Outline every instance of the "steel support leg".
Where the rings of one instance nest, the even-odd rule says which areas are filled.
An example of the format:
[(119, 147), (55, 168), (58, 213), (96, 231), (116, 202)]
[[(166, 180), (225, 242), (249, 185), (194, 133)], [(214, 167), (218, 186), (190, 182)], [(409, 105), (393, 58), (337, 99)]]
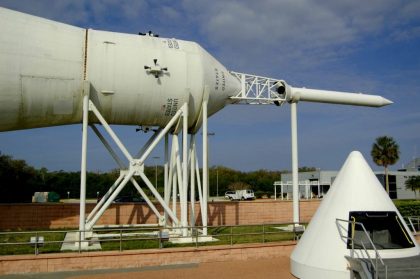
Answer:
[(86, 182), (87, 160), (87, 141), (88, 125), (89, 103), (89, 95), (85, 94), (83, 98), (83, 113), (82, 136), (82, 143), (81, 166), (81, 174), (80, 195), (79, 230), (81, 231), (80, 235), (81, 241), (85, 239), (85, 231), (86, 197)]
[[(198, 160), (196, 160), (196, 165), (195, 169), (197, 185), (198, 193), (199, 197), (200, 211), (203, 212), (204, 212), (207, 205), (205, 204), (204, 203), (202, 189), (203, 188), (201, 183), (200, 170)], [(195, 158), (197, 158), (197, 154), (195, 150)]]
[[(169, 186), (169, 137), (167, 133), (165, 136), (164, 156), (164, 197), (165, 203), (169, 205), (170, 194), (171, 192)], [(165, 222), (165, 226), (168, 226), (168, 216), (166, 211), (164, 212)]]
[(182, 190), (182, 195), (183, 197), (181, 207), (181, 215), (182, 213), (181, 219), (183, 230), (183, 236), (187, 236), (188, 232), (188, 174), (188, 105), (186, 102), (183, 106), (183, 130), (182, 135), (183, 133), (182, 148), (182, 181), (183, 185)]
[(300, 223), (299, 210), (299, 196), (298, 173), (298, 149), (297, 126), (297, 103), (292, 101), (291, 106), (291, 128), (292, 162), (292, 170), (293, 204), (293, 223)]
[(202, 103), (203, 111), (203, 121), (202, 119), (203, 125), (203, 180), (203, 201), (204, 207), (202, 213), (201, 211), (203, 230), (203, 235), (207, 237), (207, 223), (208, 215), (207, 217), (208, 199), (208, 131), (207, 120), (208, 116), (207, 109), (207, 100), (203, 100), (203, 105)]
[(191, 134), (190, 141), (190, 148), (189, 152), (190, 156), (190, 221), (191, 231), (195, 224), (195, 156), (196, 152), (195, 151), (196, 147), (195, 140), (195, 134)]

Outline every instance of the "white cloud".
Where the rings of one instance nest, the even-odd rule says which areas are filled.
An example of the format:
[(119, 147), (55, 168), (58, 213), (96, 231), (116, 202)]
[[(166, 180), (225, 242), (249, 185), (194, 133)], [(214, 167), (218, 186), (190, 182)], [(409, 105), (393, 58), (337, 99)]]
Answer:
[(160, 11), (165, 20), (170, 21), (176, 20), (180, 20), (182, 16), (180, 12), (174, 8), (169, 6), (162, 6), (160, 9)]
[(312, 68), (351, 53), (355, 49), (363, 47), (362, 40), (367, 40), (374, 36), (390, 36), (389, 29), (395, 30), (396, 26), (407, 19), (420, 18), (420, 14), (410, 13), (405, 10), (417, 9), (416, 1), (407, 1), (401, 2), (396, 0), (384, 1), (379, 0), (365, 1), (346, 0), (342, 1), (278, 0), (245, 1), (205, 0), (184, 0), (183, 5), (189, 16), (193, 18), (202, 34), (208, 39), (208, 44), (217, 49), (219, 54), (228, 61), (229, 65), (242, 67), (244, 58), (258, 68), (262, 62), (260, 57), (270, 57), (272, 64), (285, 65), (291, 68)]
[(414, 26), (414, 27), (403, 29), (398, 29), (392, 32), (391, 34), (391, 38), (396, 41), (402, 41), (409, 40), (420, 37), (420, 26)]
[(410, 0), (412, 1), (403, 1), (401, 9), (400, 8), (398, 12), (400, 16), (399, 17), (406, 20), (416, 19), (418, 20), (419, 19), (420, 9), (420, 2), (415, 0)]
[(86, 7), (86, 0), (64, 0), (56, 1), (40, 0), (36, 1), (26, 0), (15, 1), (11, 0), (0, 0), (0, 6), (16, 10), (38, 16), (66, 23), (79, 25), (84, 24), (89, 20), (89, 16)]
[(139, 17), (147, 13), (148, 5), (146, 1), (138, 0), (98, 0), (94, 1), (89, 1), (88, 4), (91, 8), (95, 17), (95, 20), (99, 22), (103, 22), (107, 21), (107, 18), (111, 18), (129, 21), (139, 20)]

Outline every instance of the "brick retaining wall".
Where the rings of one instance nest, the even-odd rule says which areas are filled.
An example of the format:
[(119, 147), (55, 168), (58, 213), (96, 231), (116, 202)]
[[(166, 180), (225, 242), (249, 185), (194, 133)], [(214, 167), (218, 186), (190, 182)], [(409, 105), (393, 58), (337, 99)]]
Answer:
[[(33, 229), (44, 229), (77, 228), (79, 223), (79, 204), (70, 204), (66, 203), (56, 204), (0, 204), (0, 230)], [(208, 207), (208, 215), (209, 225), (233, 225), (275, 223), (292, 222), (293, 219), (292, 214), (293, 210), (291, 201), (269, 200), (258, 200), (254, 201), (232, 202), (209, 202)], [(97, 225), (116, 224), (132, 224), (157, 223), (157, 218), (146, 204), (130, 204), (113, 204), (98, 221)], [(300, 218), (302, 222), (308, 222), (311, 218), (318, 207), (320, 202), (319, 200), (300, 201)], [(96, 204), (86, 204), (86, 211), (90, 212)], [(195, 208), (198, 216), (200, 211), (199, 205), (197, 202)], [(200, 217), (197, 217), (197, 224), (201, 223)], [(161, 206), (157, 206), (158, 210), (162, 212)]]
[(33, 273), (66, 271), (121, 268), (139, 268), (149, 266), (159, 266), (175, 264), (201, 263), (225, 261), (230, 261), (256, 259), (266, 259), (277, 257), (285, 256), (289, 257), (295, 245), (295, 242), (283, 242), (281, 243), (259, 244), (247, 244), (231, 246), (214, 246), (194, 248), (176, 248), (154, 249), (118, 252), (114, 251), (110, 252), (69, 253), (32, 255), (18, 256), (0, 256), (0, 274)]

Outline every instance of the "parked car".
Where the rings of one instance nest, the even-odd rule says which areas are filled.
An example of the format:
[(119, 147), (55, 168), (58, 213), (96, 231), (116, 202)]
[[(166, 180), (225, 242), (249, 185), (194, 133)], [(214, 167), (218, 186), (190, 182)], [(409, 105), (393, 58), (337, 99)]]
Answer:
[(226, 191), (225, 194), (225, 198), (228, 199), (232, 200), (234, 196), (235, 198), (236, 196), (236, 192), (234, 191)]

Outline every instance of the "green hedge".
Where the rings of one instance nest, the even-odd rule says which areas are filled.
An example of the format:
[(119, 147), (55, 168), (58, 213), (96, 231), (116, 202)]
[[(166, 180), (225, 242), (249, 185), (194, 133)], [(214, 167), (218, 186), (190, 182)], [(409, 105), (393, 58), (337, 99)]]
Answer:
[(410, 216), (420, 216), (420, 200), (395, 200), (394, 203), (401, 214), (401, 215), (405, 217)]

